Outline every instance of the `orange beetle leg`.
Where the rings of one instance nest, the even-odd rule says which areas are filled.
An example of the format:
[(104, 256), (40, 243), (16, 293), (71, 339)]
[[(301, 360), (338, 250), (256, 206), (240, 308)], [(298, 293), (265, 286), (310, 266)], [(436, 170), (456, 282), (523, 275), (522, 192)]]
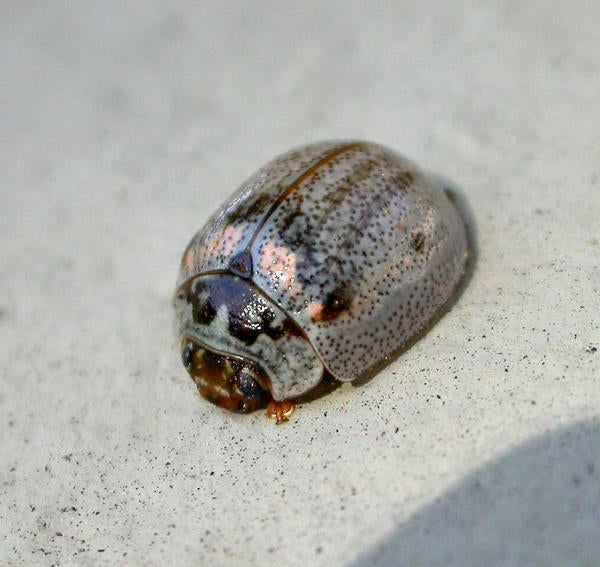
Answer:
[(270, 419), (274, 419), (276, 422), (276, 424), (280, 424), (284, 422), (289, 420), (294, 411), (295, 406), (293, 402), (289, 400), (278, 401), (272, 400), (269, 404), (267, 408), (267, 415)]

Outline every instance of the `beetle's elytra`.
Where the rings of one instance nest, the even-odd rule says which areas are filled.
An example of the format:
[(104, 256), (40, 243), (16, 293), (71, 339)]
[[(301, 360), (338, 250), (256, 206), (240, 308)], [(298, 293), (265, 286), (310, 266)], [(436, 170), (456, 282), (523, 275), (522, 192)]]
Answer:
[(174, 301), (183, 363), (205, 399), (232, 411), (247, 412), (269, 405), (268, 412), (280, 422), (292, 411), (294, 400), (314, 390), (324, 379), (343, 382), (354, 380), (378, 365), (423, 329), (453, 294), (463, 274), (468, 251), (464, 222), (443, 190), (410, 161), (383, 146), (361, 141), (331, 141), (302, 146), (274, 159), (245, 182), (193, 238), (183, 254)]

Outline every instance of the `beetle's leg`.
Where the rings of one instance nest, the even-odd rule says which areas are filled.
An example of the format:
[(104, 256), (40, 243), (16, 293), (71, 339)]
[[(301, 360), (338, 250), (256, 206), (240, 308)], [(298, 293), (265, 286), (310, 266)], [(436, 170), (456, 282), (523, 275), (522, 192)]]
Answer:
[(272, 400), (269, 404), (267, 408), (267, 416), (271, 419), (276, 420), (276, 424), (280, 424), (284, 422), (289, 420), (294, 411), (295, 406), (293, 402), (289, 400), (278, 401)]

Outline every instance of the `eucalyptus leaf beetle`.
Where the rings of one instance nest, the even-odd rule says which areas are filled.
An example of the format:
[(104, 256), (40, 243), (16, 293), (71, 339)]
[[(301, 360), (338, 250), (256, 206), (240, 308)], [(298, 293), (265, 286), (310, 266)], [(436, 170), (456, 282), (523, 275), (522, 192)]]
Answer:
[(412, 162), (382, 145), (359, 141), (325, 141), (301, 147), (275, 158), (252, 176), (223, 204), (191, 241), (182, 255), (174, 302), (183, 363), (204, 398), (231, 411), (248, 412), (268, 406), (267, 413), (281, 423), (289, 417), (296, 401), (313, 391), (323, 382), (350, 382), (374, 370), (393, 357), (435, 317), (454, 294), (462, 279), (468, 254), (467, 235), (463, 219), (443, 189)]

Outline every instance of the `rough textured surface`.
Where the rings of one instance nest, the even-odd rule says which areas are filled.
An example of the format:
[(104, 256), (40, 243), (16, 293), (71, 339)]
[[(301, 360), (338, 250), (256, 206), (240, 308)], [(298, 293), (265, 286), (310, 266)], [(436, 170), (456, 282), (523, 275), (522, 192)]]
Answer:
[[(0, 371), (1, 461), (0, 564), (173, 564), (392, 565), (599, 565), (600, 274), (600, 139), (598, 2), (557, 1), (432, 3), (410, 2), (365, 8), (362, 2), (306, 3), (283, 10), (280, 3), (183, 3), (144, 2), (77, 4), (56, 1), (4, 3), (0, 20), (2, 151), (0, 155)], [(235, 416), (202, 401), (182, 367), (173, 342), (170, 300), (182, 245), (241, 180), (275, 154), (310, 140), (349, 137), (376, 140), (453, 179), (467, 195), (479, 225), (479, 261), (468, 289), (449, 313), (393, 365), (363, 387), (346, 386), (302, 408), (288, 425), (276, 427), (261, 415)]]

